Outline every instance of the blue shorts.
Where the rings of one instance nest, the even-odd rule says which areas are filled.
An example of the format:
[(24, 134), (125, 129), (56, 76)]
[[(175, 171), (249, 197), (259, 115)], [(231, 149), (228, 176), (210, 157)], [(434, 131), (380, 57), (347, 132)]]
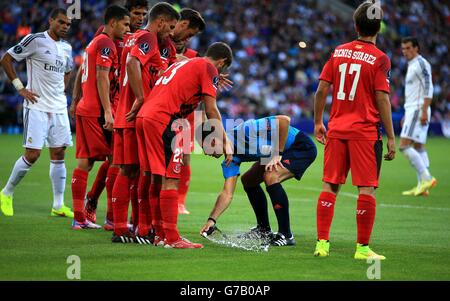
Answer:
[(315, 144), (311, 138), (303, 132), (299, 132), (296, 136), (294, 142), (289, 149), (285, 150), (282, 159), (282, 164), (291, 172), (292, 172), (297, 180), (300, 180), (307, 168), (313, 163), (316, 158), (317, 154), (317, 149)]
[[(306, 169), (310, 166), (317, 156), (317, 150), (314, 142), (307, 135), (300, 131), (295, 137), (294, 143), (285, 151), (282, 157), (282, 163), (289, 171), (293, 173), (296, 179), (300, 180)], [(228, 167), (222, 161), (222, 169), (224, 178), (226, 179), (231, 177), (240, 175), (240, 166), (242, 162), (252, 162), (240, 158), (237, 156), (233, 156), (233, 160)]]

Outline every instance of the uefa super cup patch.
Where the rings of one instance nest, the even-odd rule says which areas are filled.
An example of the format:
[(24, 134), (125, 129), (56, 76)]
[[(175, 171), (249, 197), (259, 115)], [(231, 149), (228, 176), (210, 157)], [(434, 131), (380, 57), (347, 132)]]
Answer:
[(143, 43), (139, 45), (139, 49), (145, 54), (147, 54), (150, 48), (149, 44), (146, 42)]
[(160, 53), (163, 58), (167, 58), (169, 55), (169, 50), (167, 48), (163, 48), (165, 49), (162, 49)]
[(219, 82), (219, 78), (220, 77), (216, 76), (214, 77), (213, 78), (213, 84), (217, 89)]
[(13, 48), (13, 52), (16, 54), (19, 54), (23, 52), (23, 47), (19, 45), (18, 45)]
[(109, 48), (103, 48), (101, 51), (101, 55), (105, 56), (109, 56), (111, 52), (111, 49)]

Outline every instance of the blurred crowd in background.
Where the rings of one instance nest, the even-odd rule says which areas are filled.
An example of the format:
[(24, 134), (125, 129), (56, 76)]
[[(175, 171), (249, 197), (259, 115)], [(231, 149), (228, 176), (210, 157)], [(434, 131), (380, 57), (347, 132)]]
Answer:
[[(335, 47), (340, 44), (356, 38), (351, 18), (341, 18), (330, 10), (321, 8), (319, 1), (307, 0), (233, 0), (227, 1), (182, 0), (169, 2), (181, 8), (190, 7), (201, 12), (208, 25), (204, 32), (190, 41), (190, 47), (203, 53), (211, 42), (220, 40), (229, 43), (234, 52), (235, 59), (229, 72), (234, 83), (232, 90), (219, 96), (219, 108), (226, 118), (252, 118), (265, 115), (288, 114), (296, 123), (311, 119), (313, 115), (313, 100), (321, 69)], [(450, 7), (447, 1), (431, 0), (414, 0), (410, 1), (382, 0), (382, 6), (385, 13), (382, 33), (378, 39), (377, 46), (389, 55), (392, 61), (391, 96), (393, 115), (397, 130), (403, 113), (404, 83), (407, 64), (401, 53), (400, 38), (411, 35), (419, 37), (422, 55), (432, 64), (434, 89), (432, 121), (442, 123), (442, 132), (450, 128), (449, 45)], [(46, 29), (48, 14), (54, 6), (69, 6), (62, 1), (26, 0), (8, 1), (0, 0), (0, 55), (30, 32), (38, 32)], [(123, 4), (124, 1), (81, 0), (81, 20), (74, 20), (71, 30), (67, 39), (72, 45), (75, 64), (80, 65), (83, 51), (102, 22), (106, 6), (113, 3)], [(20, 131), (21, 115), (22, 101), (2, 71), (0, 71), (0, 127), (5, 131)], [(26, 82), (26, 64), (18, 64), (21, 81)], [(351, 0), (341, 0), (353, 8), (363, 1)], [(307, 45), (303, 48), (298, 46), (301, 41)]]

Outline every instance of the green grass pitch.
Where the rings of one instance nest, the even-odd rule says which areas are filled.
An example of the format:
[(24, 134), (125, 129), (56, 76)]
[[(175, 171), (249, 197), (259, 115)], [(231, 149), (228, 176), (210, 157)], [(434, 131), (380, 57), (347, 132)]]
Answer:
[[(199, 236), (198, 232), (208, 216), (223, 183), (219, 160), (201, 155), (193, 155), (191, 186), (187, 201), (191, 215), (179, 216), (179, 228), (182, 234), (193, 241), (205, 243), (205, 248), (200, 250), (169, 250), (150, 246), (113, 244), (109, 241), (112, 233), (101, 230), (75, 231), (70, 229), (71, 220), (64, 218), (51, 218), (50, 213), (52, 202), (50, 182), (48, 176), (48, 151), (44, 150), (40, 159), (16, 189), (14, 203), (15, 215), (11, 219), (0, 214), (0, 280), (66, 280), (67, 262), (68, 255), (78, 255), (81, 260), (81, 280), (367, 280), (368, 263), (353, 260), (356, 235), (356, 190), (348, 180), (337, 200), (334, 219), (331, 231), (331, 257), (323, 259), (313, 257), (316, 231), (316, 202), (321, 186), (323, 147), (318, 145), (319, 156), (300, 182), (290, 180), (284, 184), (290, 199), (291, 225), (298, 244), (294, 247), (271, 248), (269, 252), (255, 253), (216, 245)], [(432, 173), (438, 180), (438, 186), (432, 190), (429, 197), (401, 197), (401, 191), (411, 188), (416, 182), (416, 175), (400, 152), (397, 157), (393, 162), (383, 162), (380, 188), (377, 193), (377, 215), (370, 246), (377, 252), (385, 255), (388, 259), (381, 263), (381, 280), (450, 280), (450, 186), (450, 141), (443, 138), (430, 138), (428, 145)], [(239, 185), (233, 203), (217, 223), (224, 232), (243, 231), (254, 225), (255, 220), (243, 189)], [(20, 136), (2, 136), (0, 138), (0, 186), (4, 185), (14, 162), (22, 152)], [(70, 183), (72, 171), (75, 165), (74, 148), (69, 148), (66, 161), (68, 174), (65, 201), (72, 208)], [(106, 197), (104, 192), (99, 202), (98, 221), (104, 221)], [(269, 208), (272, 227), (276, 231), (276, 221), (273, 210)], [(88, 181), (93, 182), (99, 164), (97, 163)], [(244, 164), (241, 171), (246, 171), (249, 165)]]

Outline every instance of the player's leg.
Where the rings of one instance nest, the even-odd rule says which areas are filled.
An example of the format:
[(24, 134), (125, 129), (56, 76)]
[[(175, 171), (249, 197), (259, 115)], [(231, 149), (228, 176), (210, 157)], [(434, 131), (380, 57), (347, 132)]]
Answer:
[(95, 223), (96, 221), (96, 209), (98, 204), (98, 200), (101, 194), (105, 188), (108, 170), (110, 166), (110, 160), (105, 160), (100, 166), (97, 172), (97, 174), (93, 184), (92, 185), (90, 191), (86, 195), (85, 205), (86, 217), (91, 221)]
[(359, 187), (359, 195), (357, 201), (356, 219), (357, 223), (357, 244), (354, 259), (360, 259), (375, 258), (381, 260), (386, 258), (373, 252), (369, 247), (369, 243), (371, 236), (376, 213), (376, 205), (375, 190), (378, 186), (378, 181), (381, 168), (382, 156), (382, 140), (376, 141), (349, 141), (350, 167), (352, 174), (352, 184)]
[(329, 256), (330, 242), (329, 243), (331, 225), (333, 220), (336, 197), (339, 191), (341, 184), (345, 184), (346, 179), (350, 166), (347, 141), (338, 139), (328, 138), (326, 142), (324, 153), (323, 183), (323, 187), (318, 199), (316, 213), (317, 241), (314, 256), (321, 257)]
[(4, 188), (0, 192), (0, 196), (1, 210), (5, 216), (13, 216), (13, 195), (15, 187), (17, 186), (40, 156), (41, 150), (44, 145), (45, 139), (47, 135), (49, 121), (46, 113), (26, 108), (23, 109), (23, 121), (24, 125), (23, 132), (23, 146), (25, 149), (24, 155), (18, 158), (14, 165), (9, 178)]
[(201, 244), (193, 243), (186, 239), (181, 237), (179, 233), (177, 225), (178, 217), (178, 194), (179, 178), (174, 178), (162, 177), (162, 187), (160, 195), (160, 204), (163, 227), (166, 239), (165, 248), (175, 248), (179, 249), (196, 248), (201, 248), (204, 246)]
[(138, 214), (139, 216), (138, 221), (137, 242), (143, 244), (153, 244), (154, 240), (154, 234), (152, 231), (152, 222), (150, 206), (151, 177), (151, 175), (147, 173), (140, 173), (139, 166), (135, 166), (137, 167), (136, 178), (138, 178)]
[(59, 147), (57, 148), (49, 148), (50, 158), (50, 168), (49, 175), (51, 180), (53, 193), (53, 205), (51, 213), (52, 216), (60, 216), (73, 218), (74, 215), (71, 209), (64, 204), (64, 195), (66, 182), (67, 172), (65, 164), (65, 153), (66, 147)]
[[(115, 186), (116, 181), (120, 172), (120, 168), (118, 165), (110, 164), (107, 172), (107, 176), (105, 182), (106, 192), (107, 198), (106, 215), (105, 222), (102, 228), (107, 231), (111, 231), (114, 226), (114, 220), (113, 203), (112, 198), (113, 200), (113, 190)], [(113, 162), (113, 158), (109, 156), (108, 161)]]
[(420, 154), (413, 146), (414, 142), (425, 144), (428, 129), (428, 125), (422, 126), (418, 117), (420, 113), (420, 109), (415, 111), (406, 111), (405, 116), (405, 120), (400, 137), (400, 150), (405, 156), (415, 170), (418, 176), (419, 182), (415, 190), (404, 191), (402, 194), (407, 195), (420, 195), (436, 185), (436, 180), (432, 177), (422, 156)]
[(150, 211), (151, 215), (151, 221), (152, 227), (155, 231), (155, 236), (154, 243), (157, 247), (164, 244), (165, 234), (163, 227), (163, 223), (162, 219), (160, 203), (160, 197), (162, 186), (162, 177), (159, 175), (151, 175), (151, 182), (149, 194)]
[(5, 216), (13, 216), (14, 212), (13, 207), (13, 194), (15, 188), (25, 176), (35, 162), (36, 162), (40, 155), (41, 151), (40, 149), (30, 149), (26, 148), (24, 155), (19, 158), (15, 163), (12, 170), (9, 178), (5, 186), (1, 191), (0, 194), (1, 210)]
[(181, 174), (179, 186), (178, 191), (179, 195), (178, 200), (178, 213), (181, 214), (190, 214), (190, 213), (186, 208), (185, 203), (189, 187), (191, 175), (190, 161), (191, 155), (189, 154), (184, 154), (183, 159), (183, 165), (181, 168)]
[(271, 200), (278, 224), (278, 232), (274, 234), (271, 241), (271, 245), (278, 246), (295, 245), (295, 240), (292, 234), (290, 227), (289, 204), (288, 197), (281, 183), (286, 180), (295, 176), (290, 170), (282, 168), (278, 168), (278, 170), (266, 171), (263, 176), (267, 191)]
[(241, 180), (244, 189), (247, 195), (256, 217), (257, 226), (250, 231), (255, 230), (259, 232), (266, 233), (264, 232), (270, 233), (271, 229), (269, 220), (267, 200), (265, 193), (260, 184), (264, 181), (264, 172), (265, 166), (261, 166), (259, 162), (255, 162), (249, 170), (242, 175)]
[(104, 161), (111, 153), (108, 135), (112, 135), (110, 132), (106, 133), (96, 117), (84, 117), (77, 115), (76, 118), (76, 149), (77, 167), (74, 169), (72, 179), (72, 193), (74, 217), (73, 229), (89, 229), (93, 228), (97, 229), (102, 227), (87, 220), (84, 211), (84, 201), (86, 193), (88, 174), (92, 168), (95, 161), (97, 160)]

